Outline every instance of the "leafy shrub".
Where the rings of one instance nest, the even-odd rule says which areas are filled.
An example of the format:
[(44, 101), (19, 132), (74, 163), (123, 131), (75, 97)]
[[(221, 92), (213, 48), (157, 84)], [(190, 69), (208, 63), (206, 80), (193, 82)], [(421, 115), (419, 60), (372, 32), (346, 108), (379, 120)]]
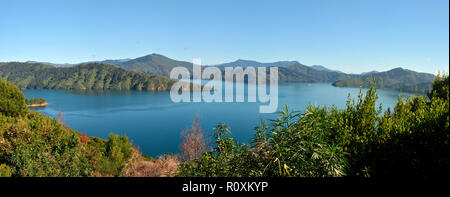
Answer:
[(26, 116), (19, 118), (8, 117), (0, 115), (0, 161), (5, 161), (11, 168), (14, 176), (85, 176), (89, 175), (88, 159), (85, 154), (81, 146), (78, 133), (71, 130), (63, 128), (56, 119), (52, 119), (42, 114), (35, 112), (29, 112)]
[(14, 85), (0, 78), (0, 113), (6, 116), (10, 116), (14, 117), (21, 116), (25, 115), (28, 111), (27, 106), (25, 103), (25, 98), (22, 92)]
[(294, 112), (290, 112), (288, 107), (284, 110), (280, 112), (280, 117), (276, 120), (271, 122), (269, 126), (262, 126), (257, 128), (258, 132), (255, 139), (258, 145), (258, 149), (264, 151), (263, 155), (269, 155), (265, 170), (259, 175), (282, 176), (313, 177), (332, 177), (345, 175), (346, 162), (343, 151), (335, 144), (330, 140), (331, 130), (328, 128), (333, 128), (333, 119), (328, 119), (329, 116), (326, 108), (320, 108), (309, 106), (305, 113), (301, 114)]
[(291, 112), (286, 106), (286, 110), (281, 111), (278, 119), (270, 121), (269, 126), (262, 122), (260, 127), (255, 128), (257, 131), (253, 140), (252, 145), (241, 144), (234, 141), (231, 137), (231, 133), (227, 125), (223, 124), (218, 125), (214, 134), (216, 147), (214, 151), (203, 154), (201, 158), (195, 161), (185, 163), (180, 166), (180, 171), (179, 176), (237, 176), (241, 177), (256, 176), (289, 176), (312, 177), (343, 176), (345, 172), (346, 161), (341, 150), (328, 139), (328, 131), (318, 132), (319, 128), (326, 129), (328, 125), (323, 122), (326, 117), (326, 110), (309, 107), (308, 111), (301, 117), (299, 113)]
[(132, 144), (129, 142), (128, 137), (124, 135), (120, 136), (116, 134), (110, 134), (108, 140), (104, 142), (104, 150), (102, 150), (101, 159), (98, 164), (97, 169), (101, 174), (111, 176), (122, 176), (122, 171), (126, 164), (132, 156), (133, 152)]
[(94, 137), (88, 138), (86, 134), (79, 133), (62, 124), (63, 121), (32, 111), (27, 110), (24, 96), (17, 87), (0, 79), (0, 113), (0, 162), (5, 164), (0, 165), (0, 176), (7, 176), (44, 177), (68, 176), (72, 177), (77, 176), (91, 176), (95, 173), (100, 173), (101, 176), (121, 176), (122, 170), (132, 153), (132, 145), (128, 142), (128, 137), (111, 134), (108, 140)]
[(0, 177), (11, 177), (12, 173), (10, 167), (5, 164), (0, 164)]
[(449, 131), (449, 86), (448, 75), (438, 76), (433, 84), (433, 89), (429, 94), (429, 100), (421, 96), (409, 98), (405, 101), (400, 97), (395, 107), (394, 113), (386, 112), (380, 119), (377, 128), (377, 139), (368, 145), (372, 148), (363, 152), (364, 156), (355, 160), (355, 166), (367, 166), (372, 176), (417, 176), (424, 177), (449, 175), (449, 140), (450, 136)]
[(245, 176), (248, 174), (247, 170), (250, 169), (245, 167), (246, 158), (248, 157), (247, 152), (248, 148), (243, 144), (236, 143), (232, 137), (231, 139), (231, 133), (229, 127), (224, 124), (220, 124), (214, 128), (215, 132), (213, 136), (215, 139), (215, 146), (213, 151), (203, 153), (198, 159), (188, 162), (182, 163), (179, 168), (179, 176), (192, 177), (196, 176), (207, 177), (238, 177)]

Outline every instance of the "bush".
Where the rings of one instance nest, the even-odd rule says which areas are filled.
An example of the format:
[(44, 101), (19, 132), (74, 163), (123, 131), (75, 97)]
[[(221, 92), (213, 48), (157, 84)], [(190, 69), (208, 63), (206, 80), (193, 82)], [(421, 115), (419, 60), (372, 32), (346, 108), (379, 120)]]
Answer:
[(0, 78), (0, 113), (6, 116), (10, 116), (14, 117), (21, 116), (25, 115), (28, 111), (27, 106), (25, 103), (25, 98), (22, 92), (14, 85)]
[(126, 164), (130, 159), (133, 153), (133, 149), (132, 145), (129, 141), (127, 135), (120, 136), (116, 134), (110, 134), (108, 140), (104, 142), (104, 148), (100, 157), (100, 160), (95, 170), (106, 176), (122, 176), (122, 171)]
[(357, 166), (367, 166), (372, 176), (414, 176), (424, 177), (449, 175), (449, 140), (450, 136), (449, 131), (449, 85), (448, 76), (438, 76), (433, 84), (433, 90), (429, 93), (429, 100), (421, 96), (409, 98), (405, 101), (400, 97), (395, 107), (394, 113), (387, 112), (379, 119), (379, 123), (377, 127), (377, 139), (367, 145), (371, 148), (363, 151), (364, 156), (354, 161)]
[(92, 137), (88, 138), (86, 134), (79, 133), (62, 124), (58, 119), (49, 117), (43, 114), (36, 112), (27, 110), (24, 97), (18, 88), (4, 80), (0, 80), (0, 158), (0, 162), (5, 164), (0, 165), (0, 176), (31, 177), (66, 177), (91, 176), (98, 172), (102, 176), (120, 176), (125, 165), (131, 156), (132, 152), (132, 145), (128, 142), (128, 137), (111, 134), (108, 140)]
[(0, 177), (11, 177), (12, 173), (10, 167), (5, 164), (0, 164)]
[[(248, 176), (250, 168), (247, 168), (245, 164), (250, 159), (247, 151), (248, 149), (245, 144), (236, 143), (232, 137), (231, 139), (231, 133), (229, 127), (224, 124), (220, 124), (214, 128), (215, 132), (213, 136), (215, 139), (214, 150), (203, 153), (199, 158), (188, 162), (182, 163), (179, 168), (179, 172), (178, 176), (189, 177), (194, 177), (198, 176), (203, 177), (237, 177)], [(249, 164), (253, 164), (250, 161)]]
[(195, 161), (185, 163), (180, 166), (179, 172), (179, 176), (217, 176), (221, 177), (225, 176), (244, 177), (254, 176), (258, 177), (279, 176), (316, 177), (341, 176), (345, 175), (346, 160), (342, 151), (329, 140), (329, 133), (326, 117), (326, 110), (310, 107), (302, 117), (299, 113), (290, 112), (288, 106), (286, 109), (280, 112), (279, 118), (275, 120), (271, 120), (267, 126), (263, 121), (260, 126), (255, 128), (257, 131), (251, 145), (241, 144), (234, 141), (228, 126), (221, 124), (216, 127), (214, 136), (216, 146), (214, 151), (203, 154), (201, 158)]

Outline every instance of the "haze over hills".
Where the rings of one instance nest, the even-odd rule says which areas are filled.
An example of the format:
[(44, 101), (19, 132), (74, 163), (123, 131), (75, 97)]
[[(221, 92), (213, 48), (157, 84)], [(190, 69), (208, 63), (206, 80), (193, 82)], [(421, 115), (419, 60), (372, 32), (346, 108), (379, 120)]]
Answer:
[[(434, 79), (434, 75), (426, 73), (420, 73), (413, 71), (399, 68), (383, 72), (374, 71), (357, 74), (349, 74), (336, 70), (329, 69), (320, 65), (307, 66), (302, 64), (297, 61), (281, 61), (269, 63), (262, 63), (257, 61), (240, 59), (232, 62), (215, 65), (222, 69), (225, 67), (235, 67), (237, 66), (246, 67), (250, 66), (255, 67), (271, 67), (275, 66), (279, 68), (279, 82), (311, 82), (332, 83), (336, 86), (341, 87), (368, 87), (374, 76), (377, 81), (377, 88), (383, 88), (399, 90), (411, 92), (424, 93), (431, 87), (431, 84)], [(136, 71), (158, 76), (168, 77), (172, 69), (176, 67), (184, 67), (192, 72), (192, 62), (174, 60), (162, 55), (153, 53), (145, 56), (132, 59), (123, 59), (98, 61), (94, 63), (114, 65), (130, 71)], [(69, 64), (61, 64), (43, 63), (29, 62), (29, 64), (36, 64), (51, 65), (57, 67), (65, 67), (76, 66)], [(95, 62), (88, 62), (89, 65)]]
[(175, 81), (171, 80), (167, 77), (161, 76), (155, 76), (139, 72), (129, 71), (110, 64), (94, 63), (83, 64), (70, 67), (55, 67), (50, 65), (38, 63), (27, 63), (12, 62), (0, 64), (0, 77), (15, 84), (22, 89), (63, 89), (86, 90), (137, 90), (160, 91), (168, 90)]

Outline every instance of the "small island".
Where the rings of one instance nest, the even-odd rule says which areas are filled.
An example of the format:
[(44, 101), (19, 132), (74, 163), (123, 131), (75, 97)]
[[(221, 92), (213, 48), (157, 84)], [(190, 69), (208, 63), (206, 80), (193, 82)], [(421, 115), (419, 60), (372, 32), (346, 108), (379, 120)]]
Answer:
[(48, 105), (48, 104), (45, 99), (39, 98), (32, 98), (30, 99), (26, 99), (25, 101), (28, 107), (43, 107)]

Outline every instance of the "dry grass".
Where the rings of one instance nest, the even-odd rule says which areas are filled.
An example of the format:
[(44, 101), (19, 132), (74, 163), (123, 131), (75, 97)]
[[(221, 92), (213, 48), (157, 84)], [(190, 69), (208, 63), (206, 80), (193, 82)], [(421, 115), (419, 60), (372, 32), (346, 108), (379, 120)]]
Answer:
[(127, 165), (123, 171), (123, 175), (127, 177), (174, 177), (178, 171), (178, 167), (180, 163), (178, 159), (174, 156), (162, 156), (157, 159), (153, 161), (147, 161), (142, 157), (137, 148), (135, 148), (134, 154)]

